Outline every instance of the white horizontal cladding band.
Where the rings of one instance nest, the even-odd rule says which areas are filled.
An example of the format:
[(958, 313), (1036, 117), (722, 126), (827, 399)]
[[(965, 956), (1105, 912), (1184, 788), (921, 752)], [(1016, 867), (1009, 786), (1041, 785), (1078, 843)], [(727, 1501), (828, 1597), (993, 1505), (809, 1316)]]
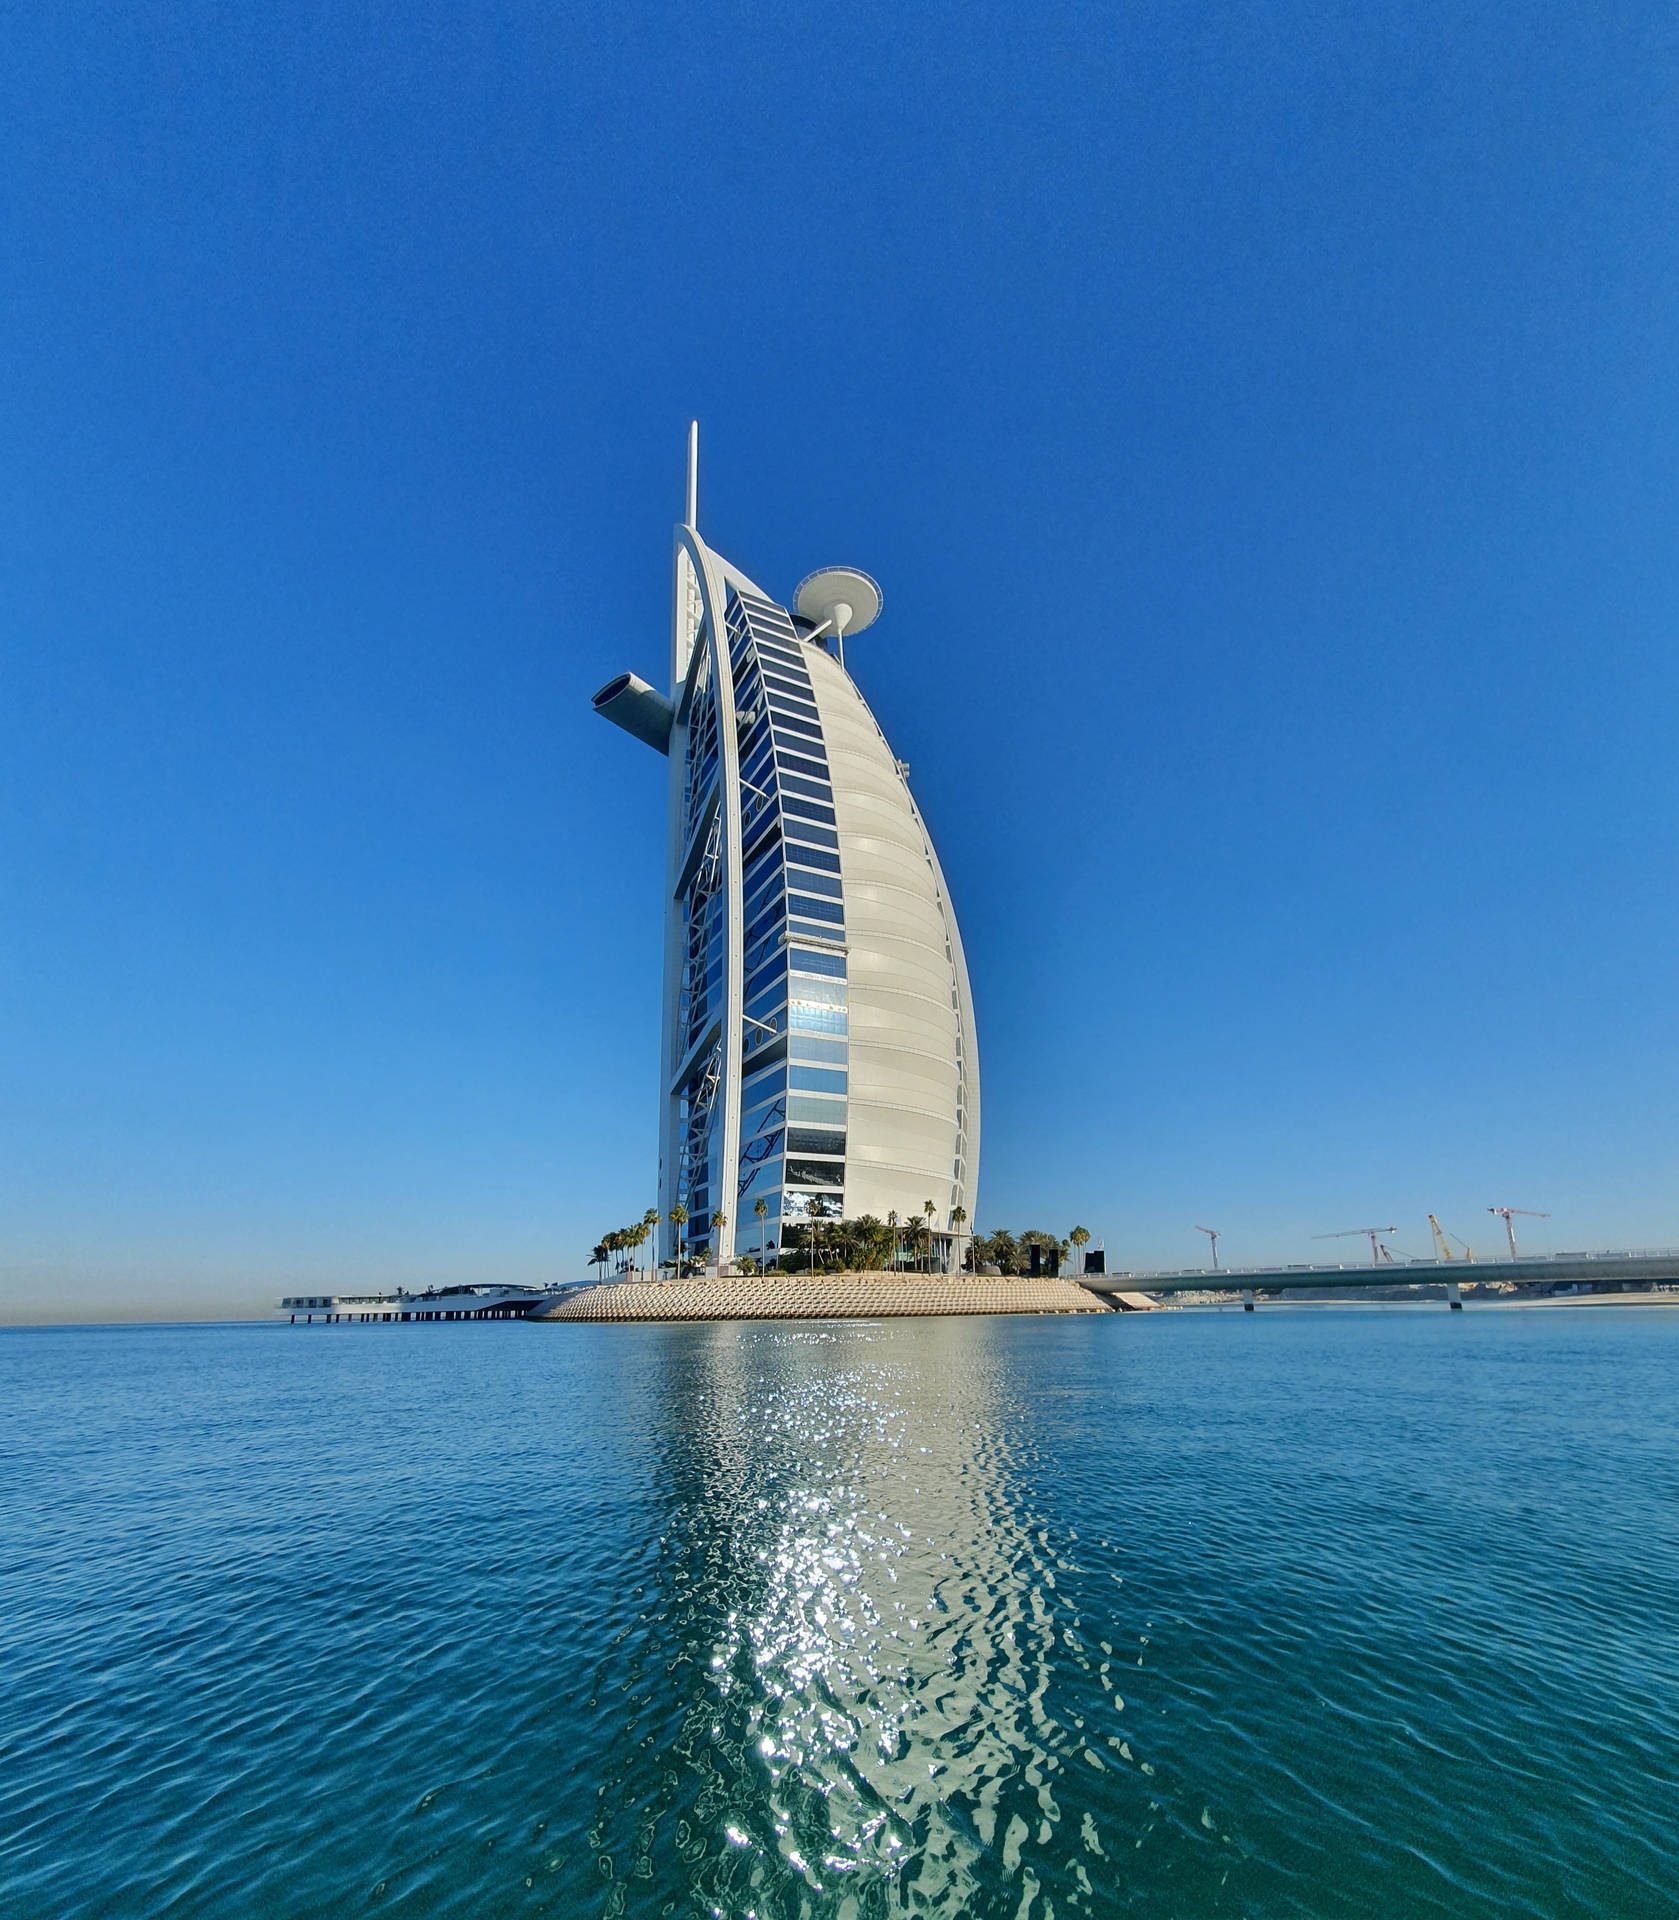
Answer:
[(883, 1071), (899, 1071), (917, 1076), (942, 1078), (957, 1071), (953, 1034), (910, 1037), (896, 1034), (854, 1032), (850, 1036), (854, 1071), (862, 1071), (872, 1064)]
[(928, 1169), (932, 1175), (951, 1178), (954, 1138), (950, 1125), (931, 1115), (914, 1115), (881, 1108), (871, 1108), (858, 1145), (848, 1148), (848, 1156), (859, 1165), (867, 1163), (882, 1167), (909, 1166)]
[(893, 935), (881, 935), (853, 955), (850, 981), (854, 992), (860, 988), (872, 995), (905, 997), (912, 996), (931, 999), (941, 1005), (950, 1005), (952, 992), (951, 965), (942, 942), (908, 941)]
[(911, 845), (907, 839), (888, 839), (876, 831), (865, 837), (859, 836), (852, 839), (850, 846), (858, 876), (878, 877), (884, 882), (920, 886), (927, 867), (925, 855), (920, 845)]
[(849, 1030), (853, 1039), (884, 1045), (895, 1045), (948, 1057), (960, 1031), (954, 1013), (947, 1009), (943, 1018), (938, 1017), (939, 1010), (930, 1002), (920, 1001), (912, 1003), (919, 1011), (912, 1013), (895, 1006), (884, 1007), (859, 996), (851, 1008)]
[(925, 893), (907, 886), (883, 885), (878, 882), (861, 881), (847, 884), (846, 898), (851, 918), (867, 918), (897, 939), (915, 939), (934, 952), (942, 954), (944, 937), (944, 917), (936, 901), (927, 900)]
[(955, 1129), (954, 1107), (961, 1087), (954, 1070), (938, 1076), (911, 1074), (890, 1070), (882, 1071), (871, 1062), (853, 1062), (850, 1078), (850, 1098), (858, 1109), (868, 1106), (900, 1106), (940, 1116), (949, 1116), (948, 1124)]
[(946, 975), (946, 982), (929, 981), (924, 985), (918, 980), (909, 986), (886, 986), (871, 978), (853, 983), (850, 996), (851, 1009), (869, 1019), (929, 1020), (944, 1034), (953, 1031), (957, 1025)]

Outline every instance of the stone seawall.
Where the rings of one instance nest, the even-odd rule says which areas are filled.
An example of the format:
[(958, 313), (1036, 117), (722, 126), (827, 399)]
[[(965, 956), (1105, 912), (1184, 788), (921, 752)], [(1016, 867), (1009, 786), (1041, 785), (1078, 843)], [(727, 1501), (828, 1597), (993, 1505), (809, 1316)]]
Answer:
[(579, 1290), (529, 1316), (533, 1319), (563, 1321), (638, 1321), (867, 1318), (977, 1314), (1103, 1313), (1113, 1310), (1107, 1303), (1068, 1280), (961, 1279), (881, 1273), (822, 1277), (787, 1276), (652, 1283), (609, 1282)]

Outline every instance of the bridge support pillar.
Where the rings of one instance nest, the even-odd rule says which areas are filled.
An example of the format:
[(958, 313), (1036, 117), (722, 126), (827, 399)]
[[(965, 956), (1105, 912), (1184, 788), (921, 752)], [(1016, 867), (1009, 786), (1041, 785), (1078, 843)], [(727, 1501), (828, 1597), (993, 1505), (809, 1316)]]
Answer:
[(1244, 1288), (1242, 1294), (1243, 1311), (1251, 1313), (1255, 1311), (1255, 1296), (1253, 1288)]
[(1456, 1280), (1446, 1282), (1446, 1293), (1449, 1309), (1453, 1311), (1462, 1311), (1462, 1303), (1459, 1284)]

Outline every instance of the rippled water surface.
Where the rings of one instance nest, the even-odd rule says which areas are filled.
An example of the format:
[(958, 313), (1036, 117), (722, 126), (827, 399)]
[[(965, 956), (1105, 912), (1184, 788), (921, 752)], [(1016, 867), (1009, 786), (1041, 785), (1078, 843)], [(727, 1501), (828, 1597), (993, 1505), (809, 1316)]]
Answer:
[(1679, 1311), (1434, 1309), (741, 1326), (234, 1327), (0, 1333), (0, 1909), (8, 1916), (644, 1915), (1679, 1915)]

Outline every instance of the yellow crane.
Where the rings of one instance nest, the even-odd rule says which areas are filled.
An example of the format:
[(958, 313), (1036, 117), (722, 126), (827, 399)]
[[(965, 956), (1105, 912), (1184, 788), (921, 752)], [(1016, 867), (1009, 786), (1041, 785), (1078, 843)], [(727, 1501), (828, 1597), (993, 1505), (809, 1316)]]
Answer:
[[(1448, 1244), (1447, 1238), (1434, 1214), (1430, 1212), (1427, 1216), (1431, 1228), (1438, 1256), (1444, 1262), (1451, 1262), (1455, 1259)], [(1460, 1242), (1464, 1248), (1463, 1260), (1467, 1263), (1473, 1263), (1473, 1251), (1466, 1242)]]

